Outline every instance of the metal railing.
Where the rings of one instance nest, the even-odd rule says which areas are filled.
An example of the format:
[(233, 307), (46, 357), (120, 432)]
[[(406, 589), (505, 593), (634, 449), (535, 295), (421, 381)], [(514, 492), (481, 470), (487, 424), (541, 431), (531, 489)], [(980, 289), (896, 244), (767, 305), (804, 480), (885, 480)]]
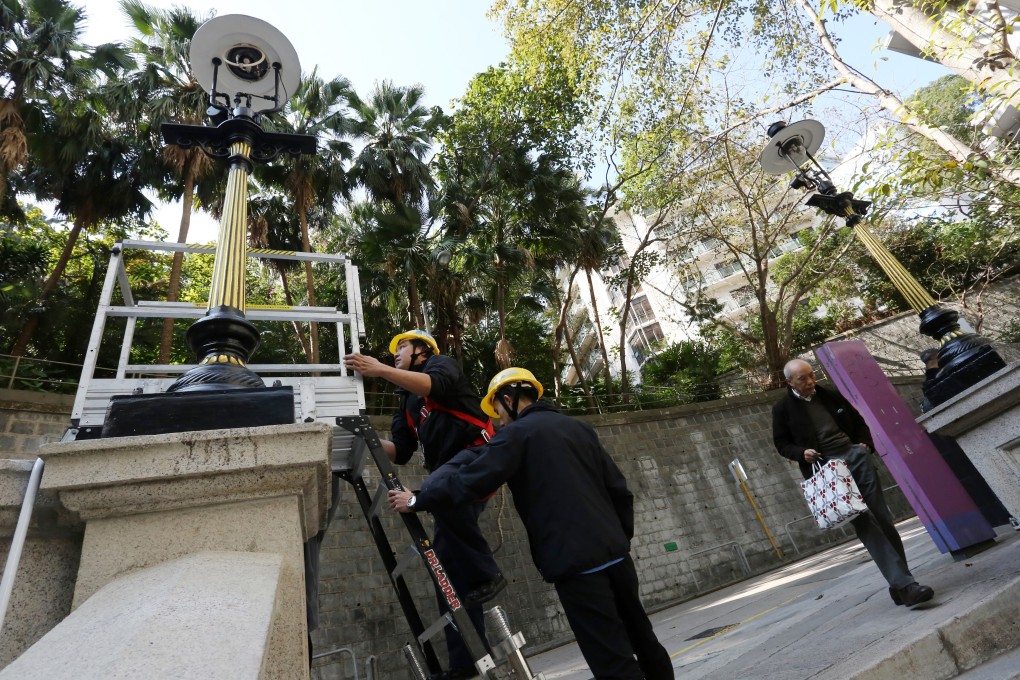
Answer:
[(14, 582), (27, 536), (35, 501), (40, 486), (44, 465), (43, 458), (37, 458), (32, 467), (21, 509), (0, 583), (0, 629), (2, 631), (13, 590)]
[[(354, 651), (348, 647), (342, 647), (326, 652), (315, 654), (310, 658), (313, 661), (334, 656), (339, 657), (345, 653), (350, 656), (352, 664), (354, 680), (360, 680), (357, 661)], [(376, 656), (370, 655), (365, 662), (366, 676), (367, 680), (374, 680), (376, 673)], [(339, 658), (313, 668), (320, 669), (327, 665), (343, 660)]]
[[(34, 358), (29, 357), (0, 354), (0, 387), (8, 389), (23, 389), (29, 391), (73, 393), (78, 384), (83, 364)], [(108, 372), (111, 376), (116, 374), (116, 369), (97, 367), (97, 371)]]

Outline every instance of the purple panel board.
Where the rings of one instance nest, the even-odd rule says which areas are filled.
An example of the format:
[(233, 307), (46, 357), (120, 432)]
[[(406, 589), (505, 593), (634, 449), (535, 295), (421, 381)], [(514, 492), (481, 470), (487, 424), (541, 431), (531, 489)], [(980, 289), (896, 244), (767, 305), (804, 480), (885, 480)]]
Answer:
[(994, 531), (943, 459), (923, 428), (916, 423), (912, 411), (899, 395), (861, 341), (843, 341), (823, 344), (815, 353), (830, 379), (863, 417), (871, 431), (877, 451), (940, 551), (944, 553), (963, 549), (995, 538)]

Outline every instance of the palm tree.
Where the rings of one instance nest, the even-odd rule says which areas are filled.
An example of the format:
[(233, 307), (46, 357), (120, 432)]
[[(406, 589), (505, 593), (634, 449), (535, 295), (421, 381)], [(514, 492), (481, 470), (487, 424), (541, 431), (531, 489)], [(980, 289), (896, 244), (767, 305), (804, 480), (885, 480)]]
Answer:
[(82, 11), (65, 0), (5, 0), (0, 6), (0, 119), (0, 201), (11, 215), (19, 212), (14, 201), (4, 200), (11, 183), (10, 173), (22, 167), (29, 154), (29, 126), (47, 116), (46, 101), (67, 94), (74, 81), (87, 77), (76, 60), (84, 55), (84, 47), (79, 41), (84, 16)]
[(588, 218), (578, 233), (579, 247), (577, 254), (577, 261), (581, 268), (585, 271), (594, 318), (595, 333), (603, 360), (604, 384), (608, 400), (612, 398), (612, 383), (610, 366), (601, 323), (599, 309), (592, 278), (592, 272), (618, 260), (622, 247), (620, 236), (612, 220), (601, 216), (601, 211), (591, 210)]
[[(339, 198), (349, 198), (351, 186), (343, 165), (352, 158), (353, 149), (349, 140), (354, 131), (354, 124), (347, 116), (347, 105), (354, 97), (349, 81), (341, 76), (325, 82), (314, 71), (303, 79), (283, 115), (275, 115), (265, 122), (266, 127), (290, 133), (313, 135), (319, 139), (319, 149), (315, 155), (306, 155), (257, 167), (257, 175), (263, 184), (284, 192), (291, 198), (293, 214), (297, 216), (303, 252), (312, 252), (308, 219), (317, 205), (326, 213), (332, 213)], [(312, 363), (319, 363), (318, 323), (312, 322), (310, 326), (310, 353), (307, 359)], [(315, 306), (316, 300), (311, 262), (304, 263), (308, 306)]]
[(398, 206), (418, 206), (435, 185), (425, 157), (430, 148), (435, 129), (434, 112), (420, 104), (425, 92), (421, 86), (399, 87), (388, 81), (382, 81), (367, 100), (356, 99), (351, 102), (357, 117), (358, 133), (367, 141), (355, 160), (352, 170), (352, 177), (357, 184), (364, 187), (373, 201)]
[[(434, 113), (421, 104), (424, 93), (422, 86), (400, 87), (384, 80), (372, 93), (367, 101), (357, 99), (353, 102), (358, 132), (366, 142), (356, 158), (351, 172), (353, 180), (366, 191), (370, 199), (377, 204), (388, 206), (397, 219), (407, 219), (424, 212), (425, 199), (436, 187), (425, 157), (430, 149), (436, 123)], [(419, 289), (420, 266), (413, 266), (403, 272), (407, 278), (408, 318), (413, 325), (421, 328), (424, 322)], [(425, 231), (424, 220), (419, 218), (418, 224), (404, 223), (407, 230)], [(422, 261), (415, 258), (404, 258), (408, 266)], [(415, 239), (409, 232), (404, 238)]]
[(563, 250), (562, 232), (573, 230), (585, 219), (583, 195), (577, 180), (554, 155), (541, 154), (536, 157), (523, 145), (513, 145), (500, 149), (486, 148), (456, 156), (456, 149), (441, 160), (445, 191), (446, 229), (450, 236), (466, 239), (467, 267), (491, 288), (493, 301), (500, 327), (500, 337), (496, 348), (497, 362), (505, 368), (511, 361), (513, 350), (506, 338), (506, 294), (514, 282), (535, 268), (536, 257), (548, 257), (556, 251), (561, 261), (571, 254)]
[[(191, 69), (189, 54), (191, 41), (196, 31), (210, 17), (199, 17), (182, 7), (165, 10), (152, 7), (136, 0), (121, 0), (122, 11), (132, 22), (139, 36), (131, 39), (128, 47), (140, 60), (140, 68), (133, 73), (122, 89), (121, 107), (129, 120), (139, 121), (151, 144), (163, 148), (163, 159), (178, 182), (162, 184), (158, 189), (161, 198), (180, 198), (182, 206), (177, 242), (186, 243), (196, 197), (195, 184), (212, 170), (212, 162), (200, 148), (185, 149), (172, 145), (162, 145), (159, 139), (159, 127), (162, 122), (200, 124), (205, 120), (208, 98)], [(172, 262), (167, 301), (177, 301), (184, 253), (175, 253)], [(164, 364), (169, 362), (175, 320), (167, 318), (164, 323), (157, 363)]]
[[(118, 220), (130, 215), (142, 216), (150, 210), (152, 204), (142, 191), (154, 181), (148, 173), (152, 167), (152, 159), (146, 156), (147, 145), (137, 143), (125, 128), (111, 126), (109, 112), (103, 108), (101, 98), (95, 96), (67, 98), (45, 119), (43, 127), (30, 139), (32, 150), (27, 178), (38, 199), (55, 201), (57, 212), (72, 219), (72, 227), (61, 255), (41, 291), (38, 305), (40, 312), (45, 311), (45, 303), (58, 285), (81, 232), (106, 221)], [(23, 355), (42, 317), (37, 312), (28, 319), (10, 352), (14, 357)]]

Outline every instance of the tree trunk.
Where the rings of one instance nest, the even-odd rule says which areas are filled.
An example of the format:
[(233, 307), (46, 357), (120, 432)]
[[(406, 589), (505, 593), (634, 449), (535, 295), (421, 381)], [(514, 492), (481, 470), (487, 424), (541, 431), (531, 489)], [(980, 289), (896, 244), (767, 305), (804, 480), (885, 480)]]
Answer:
[(567, 324), (563, 324), (562, 331), (572, 361), (579, 381), (585, 394), (586, 400), (589, 407), (589, 412), (593, 414), (598, 413), (598, 409), (593, 396), (591, 389), (586, 380), (577, 359), (572, 337)]
[(575, 265), (567, 281), (566, 286), (567, 294), (565, 300), (559, 310), (559, 322), (557, 326), (557, 332), (555, 336), (555, 341), (554, 352), (558, 355), (561, 348), (561, 343), (563, 339), (561, 331), (565, 326), (566, 322), (566, 318), (572, 299), (571, 291), (573, 286), (573, 282), (580, 268), (579, 265)]
[(789, 358), (789, 352), (780, 348), (778, 323), (773, 312), (759, 305), (760, 312), (759, 317), (762, 327), (763, 343), (766, 355), (766, 362), (769, 373), (768, 382), (764, 387), (769, 390), (781, 387), (783, 383), (783, 369)]
[[(853, 87), (875, 97), (881, 106), (913, 131), (937, 145), (959, 163), (963, 163), (976, 156), (986, 158), (984, 154), (942, 130), (923, 123), (911, 109), (895, 95), (849, 67), (838, 53), (823, 22), (807, 0), (797, 0), (798, 4), (813, 22), (821, 47), (829, 56), (835, 68)], [(1011, 168), (992, 162), (989, 166), (989, 172), (1000, 180), (1016, 186), (1020, 186), (1020, 168)]]
[[(299, 322), (295, 320), (291, 322), (297, 339), (308, 362), (311, 363), (311, 351), (304, 333)], [(282, 268), (278, 270), (280, 276), (285, 298), (287, 305), (293, 307), (294, 303), (293, 296), (290, 289), (286, 271)]]
[[(306, 261), (304, 265), (307, 295), (307, 305), (311, 307), (316, 306), (316, 301), (312, 269), (312, 263)], [(299, 221), (301, 232), (303, 250), (306, 254), (311, 252), (306, 210), (302, 205), (299, 209)], [(309, 322), (311, 344), (310, 351), (310, 363), (319, 364), (319, 342), (317, 322)]]
[[(182, 244), (186, 243), (189, 230), (193, 203), (195, 179), (195, 171), (193, 165), (190, 161), (185, 174), (182, 201), (182, 213), (177, 241)], [(169, 364), (173, 339), (175, 318), (166, 318), (163, 323), (163, 327), (157, 363), (162, 364)], [(177, 301), (180, 287), (180, 279), (184, 253), (176, 252), (173, 257), (167, 301), (172, 302)]]
[[(1017, 59), (1006, 39), (1009, 30), (1004, 23), (990, 33), (990, 45), (955, 35), (919, 8), (901, 0), (876, 0), (869, 11), (892, 28), (901, 36), (915, 46), (921, 53), (930, 55), (940, 63), (987, 93), (1020, 108), (1020, 80), (1016, 79)], [(989, 53), (1002, 52), (995, 58), (989, 58)]]
[(409, 320), (413, 327), (424, 330), (426, 326), (424, 319), (421, 302), (418, 291), (417, 276), (414, 272), (409, 272), (408, 285), (408, 290)]
[(603, 367), (604, 381), (608, 405), (612, 400), (612, 383), (607, 350), (606, 349), (602, 332), (601, 322), (590, 269), (585, 269), (595, 324), (595, 330), (599, 346), (603, 361)]
[[(59, 259), (53, 271), (45, 283), (38, 300), (38, 306), (42, 307), (56, 288), (70, 259), (79, 236), (83, 228), (82, 222), (76, 218), (73, 225)], [(23, 327), (10, 352), (11, 356), (20, 357), (24, 355), (28, 345), (41, 320), (42, 312), (32, 314)]]

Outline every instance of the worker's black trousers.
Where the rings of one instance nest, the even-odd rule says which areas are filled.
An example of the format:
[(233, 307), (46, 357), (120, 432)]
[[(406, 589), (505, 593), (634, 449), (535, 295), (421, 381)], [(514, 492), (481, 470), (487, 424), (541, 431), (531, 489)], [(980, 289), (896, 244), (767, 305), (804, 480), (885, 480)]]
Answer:
[(596, 680), (674, 680), (671, 658), (658, 640), (639, 598), (637, 574), (632, 560), (628, 555), (621, 562), (594, 573), (574, 576), (557, 581), (555, 587), (581, 651)]

